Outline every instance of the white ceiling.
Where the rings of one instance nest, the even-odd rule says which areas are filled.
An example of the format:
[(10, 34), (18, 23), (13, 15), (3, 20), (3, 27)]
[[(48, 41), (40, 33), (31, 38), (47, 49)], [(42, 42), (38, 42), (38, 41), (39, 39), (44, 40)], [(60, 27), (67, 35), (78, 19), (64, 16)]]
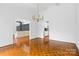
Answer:
[(43, 11), (47, 9), (52, 6), (55, 6), (56, 4), (57, 3), (0, 3), (0, 7), (3, 6), (8, 6), (15, 7), (28, 8), (28, 10), (32, 9), (30, 10), (36, 10), (37, 6), (37, 4), (39, 4), (39, 11)]
[(55, 6), (56, 4), (57, 3), (28, 3), (25, 5), (29, 5), (28, 6), (35, 9), (36, 11), (37, 5), (38, 4), (39, 4), (39, 11), (43, 11), (47, 9), (52, 6)]

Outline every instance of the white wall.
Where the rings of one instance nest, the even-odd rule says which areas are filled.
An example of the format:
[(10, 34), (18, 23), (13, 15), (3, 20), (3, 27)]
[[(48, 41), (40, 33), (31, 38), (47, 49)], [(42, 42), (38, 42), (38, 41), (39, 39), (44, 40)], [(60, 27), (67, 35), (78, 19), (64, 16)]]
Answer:
[(12, 38), (13, 40), (13, 36), (12, 36), (15, 29), (14, 30), (14, 25), (12, 24), (15, 24), (13, 19), (15, 18), (12, 19), (12, 17), (10, 13), (7, 9), (7, 7), (0, 5), (0, 47), (10, 44), (14, 43), (13, 42)]
[(37, 22), (37, 21), (32, 19), (31, 22), (30, 28), (31, 30), (30, 35), (31, 33), (30, 38), (31, 39), (38, 38), (39, 37), (43, 38), (43, 22), (41, 21), (42, 22)]
[(37, 36), (38, 32), (38, 26), (37, 22), (31, 19), (31, 23), (30, 28), (31, 29), (30, 34), (30, 39), (32, 39), (37, 38), (38, 34)]
[(43, 37), (44, 33), (44, 21), (39, 21), (38, 24), (38, 36), (37, 37), (43, 38), (44, 36)]
[(76, 35), (77, 33), (76, 44), (79, 50), (79, 4), (77, 4), (76, 7), (76, 15), (77, 19), (76, 17), (77, 22), (76, 27), (77, 25), (76, 31), (77, 29)]
[(15, 22), (17, 17), (22, 18), (29, 19), (29, 21), (32, 15), (33, 13), (34, 15), (34, 11), (32, 7), (31, 9), (28, 5), (27, 7), (27, 4), (11, 4), (3, 3), (5, 4), (0, 4), (0, 47), (5, 46), (11, 44), (13, 44), (13, 34), (15, 33), (16, 29), (16, 23)]
[[(55, 40), (62, 41), (75, 43), (75, 32), (76, 34), (75, 30), (76, 32), (75, 25), (76, 27), (75, 21), (76, 23), (75, 18), (75, 8), (74, 4), (59, 4), (59, 6), (53, 6), (47, 10), (43, 12), (44, 16), (45, 16), (45, 20), (49, 20), (50, 24), (49, 25), (49, 33), (50, 39)], [(43, 34), (43, 33), (42, 32), (42, 34)]]

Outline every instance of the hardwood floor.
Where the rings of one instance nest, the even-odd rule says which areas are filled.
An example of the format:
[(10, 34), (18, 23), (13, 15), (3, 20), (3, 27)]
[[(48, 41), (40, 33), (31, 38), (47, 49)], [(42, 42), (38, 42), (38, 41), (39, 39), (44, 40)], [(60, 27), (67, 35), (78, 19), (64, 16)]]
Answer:
[(38, 56), (73, 56), (77, 55), (77, 49), (75, 44), (71, 43), (62, 42), (58, 41), (50, 40), (49, 43), (44, 43), (40, 40), (42, 39), (37, 39), (35, 40), (36, 39), (32, 40), (31, 47), (31, 51), (30, 55), (35, 56), (35, 55)]
[[(78, 53), (78, 50), (76, 46), (74, 43), (67, 43), (68, 42), (54, 41), (54, 40), (49, 40), (49, 42), (43, 42), (43, 39), (37, 38), (37, 39), (33, 39), (30, 41), (29, 45), (27, 45), (27, 42), (25, 42), (25, 39), (26, 37), (25, 38), (20, 38), (20, 39), (23, 39), (22, 42), (24, 44), (18, 46), (17, 44), (16, 45), (10, 45), (10, 46), (2, 47), (0, 48), (0, 56), (76, 56), (79, 55)], [(24, 41), (23, 40), (24, 40)], [(24, 43), (23, 42), (24, 42)], [(19, 44), (20, 44), (20, 43)], [(30, 46), (30, 47), (29, 47)]]

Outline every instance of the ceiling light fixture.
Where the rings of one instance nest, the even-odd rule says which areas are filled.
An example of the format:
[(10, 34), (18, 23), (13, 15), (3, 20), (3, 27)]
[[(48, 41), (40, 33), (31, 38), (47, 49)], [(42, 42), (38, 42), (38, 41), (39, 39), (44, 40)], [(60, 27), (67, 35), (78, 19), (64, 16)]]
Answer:
[(44, 19), (44, 16), (42, 16), (38, 13), (40, 12), (39, 9), (39, 4), (37, 4), (36, 7), (36, 12), (37, 14), (33, 16), (32, 15), (32, 19), (37, 21), (38, 23), (39, 21)]

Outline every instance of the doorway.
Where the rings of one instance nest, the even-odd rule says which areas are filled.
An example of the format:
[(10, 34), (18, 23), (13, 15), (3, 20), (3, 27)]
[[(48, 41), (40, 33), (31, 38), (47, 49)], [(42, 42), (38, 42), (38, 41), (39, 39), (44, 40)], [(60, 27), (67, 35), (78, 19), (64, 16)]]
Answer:
[(17, 46), (23, 46), (26, 45), (24, 46), (29, 46), (29, 37), (30, 33), (29, 35), (30, 27), (30, 21), (28, 21), (25, 19), (20, 19), (16, 20), (16, 29), (15, 38), (16, 36), (15, 42)]
[(43, 38), (44, 42), (49, 42), (49, 21), (45, 21), (44, 28), (44, 40)]

